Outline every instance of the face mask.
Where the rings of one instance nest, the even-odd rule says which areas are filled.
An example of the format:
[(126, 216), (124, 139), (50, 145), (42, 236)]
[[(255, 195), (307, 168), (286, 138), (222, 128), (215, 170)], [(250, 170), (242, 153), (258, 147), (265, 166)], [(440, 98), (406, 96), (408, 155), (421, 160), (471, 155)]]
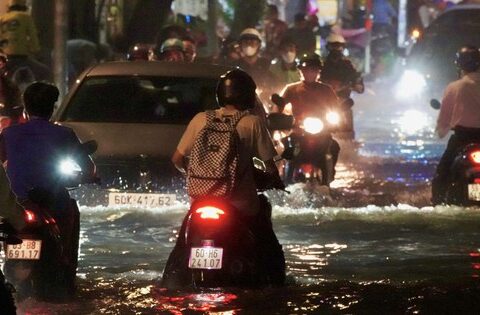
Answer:
[(295, 61), (296, 53), (294, 52), (288, 52), (281, 55), (282, 58), (285, 63), (290, 64), (294, 62)]
[(247, 46), (242, 49), (242, 50), (245, 56), (250, 57), (254, 56), (257, 52), (257, 48), (251, 46)]
[(344, 57), (343, 51), (337, 50), (331, 50), (329, 54), (330, 57), (335, 59), (339, 59), (343, 57)]

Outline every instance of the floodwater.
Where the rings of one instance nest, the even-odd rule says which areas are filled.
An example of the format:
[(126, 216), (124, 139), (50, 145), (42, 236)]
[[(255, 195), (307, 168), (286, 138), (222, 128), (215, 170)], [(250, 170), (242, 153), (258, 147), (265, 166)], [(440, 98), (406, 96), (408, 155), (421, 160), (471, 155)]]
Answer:
[[(288, 283), (285, 287), (250, 290), (228, 288), (202, 292), (186, 292), (168, 291), (160, 287), (159, 283), (166, 260), (175, 240), (176, 233), (187, 207), (183, 190), (178, 191), (180, 202), (169, 208), (143, 209), (100, 207), (81, 207), (81, 252), (78, 274), (78, 297), (69, 303), (57, 304), (28, 299), (19, 303), (19, 314), (320, 314), (461, 314), (480, 313), (480, 209), (453, 207), (431, 207), (429, 203), (431, 178), (445, 143), (435, 140), (432, 131), (436, 115), (424, 103), (401, 108), (389, 95), (376, 94), (371, 85), (366, 94), (356, 99), (355, 113), (358, 147), (342, 144), (342, 154), (331, 193), (323, 187), (300, 184), (289, 186), (290, 194), (270, 191), (269, 196), (274, 207), (273, 216), (274, 228), (285, 252), (288, 271)], [(378, 92), (382, 90), (381, 83), (374, 86)]]

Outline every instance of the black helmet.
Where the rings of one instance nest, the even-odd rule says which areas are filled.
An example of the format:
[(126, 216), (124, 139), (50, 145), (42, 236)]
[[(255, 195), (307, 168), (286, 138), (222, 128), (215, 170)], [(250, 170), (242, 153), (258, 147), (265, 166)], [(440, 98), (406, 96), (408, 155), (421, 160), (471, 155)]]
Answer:
[(316, 68), (320, 69), (323, 67), (323, 63), (318, 55), (314, 53), (310, 53), (312, 54), (305, 54), (300, 57), (297, 62), (297, 68), (301, 69), (304, 68)]
[(458, 68), (467, 72), (472, 72), (477, 70), (480, 66), (480, 52), (478, 48), (474, 46), (464, 46), (457, 51), (456, 56), (455, 64), (456, 64)]
[(253, 79), (245, 72), (237, 68), (226, 73), (221, 76), (216, 89), (217, 103), (218, 101), (219, 106), (223, 107), (228, 104), (238, 106), (238, 109), (243, 110), (254, 108), (256, 100), (256, 85)]

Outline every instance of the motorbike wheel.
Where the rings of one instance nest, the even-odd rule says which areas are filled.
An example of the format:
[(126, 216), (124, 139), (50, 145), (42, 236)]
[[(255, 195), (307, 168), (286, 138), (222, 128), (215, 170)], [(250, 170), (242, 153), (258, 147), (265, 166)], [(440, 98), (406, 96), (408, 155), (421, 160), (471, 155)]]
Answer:
[(15, 315), (16, 313), (16, 308), (14, 299), (12, 293), (13, 288), (11, 288), (9, 284), (2, 280), (2, 282), (0, 285), (0, 308), (1, 314), (10, 315)]

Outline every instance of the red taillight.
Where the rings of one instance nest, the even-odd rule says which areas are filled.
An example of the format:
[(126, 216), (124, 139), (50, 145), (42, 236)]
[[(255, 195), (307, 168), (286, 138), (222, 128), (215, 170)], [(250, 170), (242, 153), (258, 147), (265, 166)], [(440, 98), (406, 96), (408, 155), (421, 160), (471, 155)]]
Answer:
[(221, 214), (222, 216), (225, 212), (222, 210), (218, 208), (211, 206), (203, 206), (205, 207), (198, 208), (195, 213), (199, 213), (201, 218), (204, 219), (219, 219)]
[(33, 211), (29, 210), (25, 210), (25, 214), (27, 223), (31, 223), (36, 222), (37, 219), (35, 213)]
[(0, 118), (0, 130), (2, 130), (10, 126), (12, 122), (12, 119), (8, 117), (4, 117)]
[(480, 164), (480, 150), (476, 150), (471, 152), (470, 151), (469, 156), (471, 161), (476, 164)]

